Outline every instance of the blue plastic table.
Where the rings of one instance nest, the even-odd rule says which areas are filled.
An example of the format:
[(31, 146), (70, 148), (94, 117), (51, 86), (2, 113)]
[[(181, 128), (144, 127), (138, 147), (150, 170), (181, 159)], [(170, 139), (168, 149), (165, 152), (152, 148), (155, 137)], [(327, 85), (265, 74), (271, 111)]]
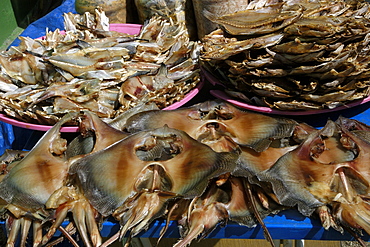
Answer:
[[(355, 240), (349, 233), (342, 234), (332, 229), (327, 230), (323, 229), (318, 219), (310, 218), (303, 216), (295, 210), (286, 210), (276, 215), (267, 217), (263, 220), (273, 239), (296, 239), (319, 240)], [(210, 238), (249, 239), (265, 239), (263, 229), (259, 225), (253, 228), (244, 227), (233, 222), (229, 222), (224, 228), (219, 226), (207, 237)], [(138, 237), (145, 238), (158, 238), (165, 223), (163, 220), (156, 220), (148, 230), (139, 234)], [(104, 237), (111, 236), (118, 231), (118, 224), (114, 221), (106, 221), (102, 230), (102, 234)], [(168, 230), (163, 237), (167, 238), (180, 238), (176, 222), (171, 222)], [(370, 236), (364, 234), (363, 239), (367, 241), (370, 239)]]

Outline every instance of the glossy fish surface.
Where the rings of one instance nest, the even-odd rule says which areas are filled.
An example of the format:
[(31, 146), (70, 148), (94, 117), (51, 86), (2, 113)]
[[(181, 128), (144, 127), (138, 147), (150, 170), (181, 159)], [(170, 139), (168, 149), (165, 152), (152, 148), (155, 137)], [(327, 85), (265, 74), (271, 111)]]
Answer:
[(193, 138), (200, 140), (204, 134), (212, 128), (220, 129), (225, 133), (236, 143), (243, 146), (247, 146), (259, 151), (266, 149), (273, 139), (291, 136), (298, 123), (294, 120), (270, 117), (265, 115), (241, 110), (230, 104), (225, 102), (224, 101), (209, 101), (188, 107), (170, 111), (151, 111), (137, 114), (128, 119), (125, 126), (128, 132), (133, 132), (159, 127), (166, 124), (170, 127), (182, 130), (189, 134)]
[[(80, 179), (86, 195), (96, 208), (105, 215), (108, 215), (134, 193), (139, 191), (145, 187), (141, 188), (147, 179), (146, 173), (151, 174), (150, 170), (155, 166), (159, 166), (165, 173), (166, 177), (163, 185), (159, 185), (158, 190), (163, 190), (187, 197), (191, 197), (198, 194), (204, 190), (207, 177), (212, 177), (229, 170), (226, 161), (229, 156), (231, 161), (233, 154), (218, 154), (205, 145), (198, 142), (189, 137), (186, 133), (164, 127), (151, 131), (144, 131), (128, 137), (112, 145), (107, 148), (85, 157), (76, 162), (71, 169), (70, 173), (77, 173)], [(101, 164), (112, 169), (100, 170)], [(141, 183), (135, 180), (140, 178)]]
[(357, 229), (362, 229), (369, 233), (369, 218), (367, 198), (369, 194), (369, 173), (367, 163), (370, 147), (368, 142), (347, 129), (348, 125), (348, 121), (341, 120), (336, 123), (329, 120), (324, 128), (313, 133), (297, 148), (284, 155), (269, 169), (261, 173), (259, 177), (261, 180), (270, 182), (278, 199), (282, 204), (291, 206), (298, 205), (298, 209), (305, 215), (310, 215), (316, 210), (321, 210), (326, 207), (332, 207), (331, 216), (334, 220), (333, 222), (326, 217), (321, 219), (323, 224), (326, 228), (331, 226), (339, 230), (342, 226)]

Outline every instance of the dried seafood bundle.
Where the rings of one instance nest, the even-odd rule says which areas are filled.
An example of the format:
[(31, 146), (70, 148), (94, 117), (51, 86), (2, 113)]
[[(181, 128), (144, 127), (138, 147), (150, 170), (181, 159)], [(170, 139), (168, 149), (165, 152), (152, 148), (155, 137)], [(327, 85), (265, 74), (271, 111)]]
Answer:
[(1, 111), (12, 117), (25, 122), (53, 125), (66, 113), (86, 110), (94, 112), (101, 118), (111, 119), (135, 106), (154, 102), (161, 109), (182, 99), (200, 81), (198, 63), (198, 54), (201, 46), (199, 42), (190, 41), (184, 23), (176, 24), (172, 23), (170, 19), (156, 16), (150, 19), (142, 28), (138, 35), (130, 35), (109, 31), (109, 21), (102, 10), (97, 9), (95, 15), (87, 13), (83, 15), (69, 13), (64, 15), (65, 25), (65, 33), (58, 31), (48, 32), (44, 39), (33, 40), (27, 37), (19, 37), (22, 41), (18, 47), (12, 47), (7, 51), (0, 52), (0, 79), (1, 89), (0, 105)]
[(233, 97), (251, 104), (283, 110), (303, 110), (328, 108), (332, 109), (336, 107), (358, 99), (363, 99), (369, 95), (369, 79), (370, 3), (361, 1), (253, 1), (246, 10), (220, 16), (205, 11), (206, 16), (221, 27), (203, 38), (204, 49), (201, 56), (205, 68), (214, 75), (225, 87), (225, 91)]

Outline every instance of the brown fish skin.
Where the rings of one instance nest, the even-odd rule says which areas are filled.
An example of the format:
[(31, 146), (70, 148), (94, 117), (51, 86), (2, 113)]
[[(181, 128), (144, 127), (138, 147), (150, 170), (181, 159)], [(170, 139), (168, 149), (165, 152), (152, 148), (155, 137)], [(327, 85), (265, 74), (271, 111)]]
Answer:
[[(86, 246), (101, 246), (102, 240), (97, 223), (100, 220), (101, 216), (91, 205), (85, 196), (79, 190), (79, 186), (74, 177), (69, 175), (64, 181), (63, 186), (54, 192), (45, 204), (46, 209), (55, 209), (55, 220), (43, 238), (42, 243), (45, 244), (50, 240), (67, 216), (68, 212), (72, 213), (74, 222)], [(129, 135), (112, 127), (108, 124), (104, 122), (94, 113), (85, 110), (80, 118), (80, 122), (79, 126), (80, 134), (67, 146), (66, 155), (68, 159), (69, 167), (78, 160), (88, 155), (99, 151), (128, 136)], [(93, 143), (83, 142), (87, 139)], [(86, 148), (87, 144), (92, 147)], [(87, 138), (94, 136), (94, 138), (89, 139)]]
[(44, 211), (44, 205), (53, 192), (61, 187), (68, 173), (68, 163), (63, 154), (66, 148), (67, 141), (60, 136), (60, 129), (64, 123), (69, 121), (77, 115), (75, 114), (68, 114), (57, 124), (44, 134), (32, 150), (27, 153), (24, 158), (16, 162), (0, 182), (0, 189), (1, 187), (0, 197), (7, 202), (6, 208), (11, 214), (8, 218), (10, 230), (7, 245), (12, 247), (16, 242), (17, 236), (21, 230), (21, 246), (25, 246), (29, 228), (33, 224), (38, 229), (34, 234), (33, 244), (37, 245), (41, 242), (42, 234), (41, 224), (45, 219), (45, 217), (51, 216), (51, 212)]
[[(268, 199), (267, 201), (261, 200), (262, 197), (269, 198), (265, 195), (259, 195), (259, 192), (263, 194), (262, 190), (255, 187), (251, 188), (246, 178), (230, 176), (222, 185), (217, 185), (217, 179), (212, 180), (208, 188), (201, 196), (194, 199), (189, 206), (188, 213), (183, 215), (183, 219), (178, 220), (183, 229), (182, 238), (174, 246), (179, 247), (188, 246), (194, 240), (198, 238), (202, 239), (212, 232), (218, 225), (224, 225), (230, 220), (248, 227), (254, 227), (259, 223), (261, 219), (272, 213), (276, 213), (284, 208)], [(246, 192), (252, 189), (254, 191), (250, 193)], [(253, 194), (253, 198), (249, 197)]]
[(71, 119), (74, 114), (70, 114), (52, 128), (40, 139), (36, 145), (17, 165), (13, 167), (0, 183), (1, 191), (0, 196), (8, 202), (22, 207), (36, 210), (43, 206), (53, 192), (60, 187), (63, 179), (67, 175), (68, 169), (68, 163), (62, 154), (66, 148), (66, 140), (62, 139), (59, 131), (62, 125)]
[[(209, 101), (186, 108), (168, 111), (150, 111), (137, 114), (128, 119), (125, 126), (128, 132), (132, 132), (160, 127), (166, 124), (172, 128), (183, 130), (193, 138), (199, 140), (200, 137), (211, 128), (220, 128), (222, 132), (227, 134), (230, 139), (239, 145), (249, 147), (259, 152), (265, 150), (273, 140), (285, 137), (290, 137), (293, 133), (298, 123), (294, 120), (272, 117), (248, 111), (243, 111), (228, 103), (215, 100), (217, 101)], [(243, 129), (243, 131), (238, 130)]]
[(273, 166), (278, 159), (285, 154), (297, 148), (297, 144), (293, 146), (290, 146), (279, 148), (270, 147), (265, 150), (261, 152), (257, 152), (250, 148), (246, 147), (241, 148), (241, 152), (238, 161), (237, 169), (232, 173), (237, 176), (247, 177), (253, 180), (258, 173), (266, 170)]
[(224, 203), (230, 200), (228, 192), (216, 186), (216, 181), (212, 180), (209, 186), (205, 192), (199, 197), (193, 199), (188, 208), (182, 219), (178, 221), (181, 226), (183, 231), (181, 240), (180, 240), (173, 246), (180, 247), (187, 246), (194, 240), (200, 236), (202, 238), (208, 235), (217, 225), (221, 224), (225, 224), (228, 219), (229, 215), (225, 206)]
[(354, 134), (342, 127), (343, 135), (344, 136), (351, 139), (355, 143), (358, 150), (358, 156), (354, 159), (343, 163), (339, 165), (335, 173), (339, 175), (334, 180), (332, 186), (337, 186), (338, 193), (342, 195), (336, 197), (333, 204), (334, 210), (333, 214), (344, 226), (348, 226), (357, 229), (364, 229), (368, 234), (370, 231), (370, 219), (368, 202), (370, 173), (366, 163), (369, 158), (369, 153), (370, 143)]
[[(76, 174), (84, 194), (91, 203), (103, 216), (114, 215), (121, 224), (121, 230), (113, 238), (120, 238), (129, 230), (132, 237), (144, 229), (150, 222), (162, 215), (169, 200), (177, 197), (186, 198), (193, 198), (202, 194), (206, 188), (209, 179), (233, 170), (237, 157), (237, 153), (216, 153), (209, 147), (195, 140), (184, 132), (165, 126), (157, 129), (139, 132), (131, 135), (101, 150), (86, 156), (74, 162), (70, 170), (70, 174)], [(101, 164), (105, 164), (105, 169), (101, 170)]]
[(91, 112), (85, 111), (83, 117), (85, 118), (81, 122), (80, 127), (80, 131), (83, 135), (87, 135), (86, 131), (87, 132), (94, 132), (96, 140), (94, 147), (93, 152), (99, 151), (120, 140), (127, 137), (129, 134), (119, 130), (106, 123), (100, 119), (97, 115)]
[[(333, 124), (332, 122), (324, 128), (313, 133), (298, 147), (292, 151), (285, 154), (269, 169), (259, 174), (261, 181), (275, 181), (271, 183), (278, 198), (281, 204), (289, 206), (293, 206), (298, 203), (299, 211), (306, 215), (310, 215), (316, 207), (323, 205), (323, 202), (316, 198), (310, 193), (309, 188), (312, 187), (312, 182), (318, 180), (323, 183), (329, 183), (332, 175), (334, 174), (335, 169), (335, 165), (331, 165), (326, 163), (320, 162), (320, 159), (324, 160), (325, 155), (321, 157), (319, 156), (325, 152), (325, 143), (321, 137), (321, 133), (333, 129)], [(277, 179), (279, 176), (283, 176), (282, 179)], [(307, 186), (311, 186), (307, 189), (303, 189)], [(288, 173), (286, 169), (290, 169)], [(318, 156), (318, 159), (313, 158)], [(294, 198), (299, 196), (299, 199)]]
[[(99, 211), (104, 215), (108, 215), (130, 196), (133, 191), (141, 189), (135, 189), (135, 185), (140, 174), (151, 166), (159, 166), (164, 168), (166, 173), (171, 179), (171, 192), (188, 197), (192, 197), (203, 191), (206, 183), (204, 177), (210, 177), (219, 175), (234, 168), (226, 165), (234, 165), (231, 163), (225, 164), (221, 162), (236, 160), (236, 154), (222, 154), (216, 153), (209, 147), (191, 138), (184, 132), (166, 127), (163, 127), (155, 130), (144, 131), (131, 135), (124, 139), (104, 149), (83, 158), (75, 162), (72, 166), (70, 172), (78, 174), (85, 193)], [(144, 150), (145, 147), (150, 148), (149, 144), (154, 141), (153, 150), (158, 144), (157, 138), (168, 139), (171, 146), (176, 146), (181, 152), (177, 154), (172, 158), (158, 161), (150, 160), (142, 160), (137, 155), (137, 150)], [(100, 164), (108, 164), (111, 169), (100, 170)], [(94, 192), (95, 186), (100, 186), (99, 195)], [(106, 199), (107, 203), (99, 204)], [(179, 164), (174, 167), (173, 163)], [(85, 173), (89, 177), (84, 177)], [(116, 154), (120, 154), (118, 158)], [(115, 189), (118, 186), (119, 190)]]
[[(270, 182), (280, 202), (284, 205), (297, 205), (300, 212), (306, 215), (310, 215), (314, 210), (318, 210), (322, 215), (323, 225), (327, 228), (331, 226), (339, 231), (342, 226), (347, 228), (362, 229), (369, 233), (370, 229), (370, 225), (367, 200), (369, 192), (369, 185), (370, 173), (367, 164), (369, 157), (369, 152), (370, 144), (365, 140), (348, 130), (348, 123), (340, 125), (329, 120), (324, 128), (310, 135), (299, 147), (283, 156), (268, 170), (259, 175), (261, 180)], [(328, 214), (323, 207), (329, 206), (332, 211)]]
[(220, 0), (193, 0), (194, 13), (197, 25), (198, 34), (198, 38), (201, 40), (205, 35), (217, 29), (218, 25), (205, 17), (204, 12), (205, 10), (217, 16), (221, 16), (227, 14), (231, 14), (238, 11), (246, 9), (250, 1), (248, 0), (232, 0), (227, 2)]

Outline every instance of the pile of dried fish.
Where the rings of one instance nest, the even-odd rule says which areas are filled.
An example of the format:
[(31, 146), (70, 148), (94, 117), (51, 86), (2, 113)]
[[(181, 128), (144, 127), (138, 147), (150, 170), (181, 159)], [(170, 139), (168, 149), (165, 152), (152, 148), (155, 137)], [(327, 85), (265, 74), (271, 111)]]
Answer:
[[(33, 149), (28, 152), (9, 151), (1, 158), (2, 166), (0, 181), (1, 214), (6, 219), (8, 231), (8, 246), (25, 246), (30, 226), (33, 225), (33, 246), (43, 246), (49, 243), (56, 230), (60, 230), (73, 246), (78, 246), (75, 235), (77, 230), (85, 246), (107, 246), (126, 235), (129, 239), (146, 230), (155, 219), (162, 218), (178, 222), (181, 238), (174, 246), (186, 246), (199, 237), (205, 237), (217, 227), (231, 221), (250, 228), (260, 224), (264, 229), (266, 237), (273, 246), (273, 241), (263, 221), (264, 216), (275, 214), (283, 210), (295, 208), (305, 216), (318, 215), (325, 229), (331, 227), (342, 232), (346, 229), (361, 241), (358, 236), (361, 230), (370, 233), (369, 208), (368, 204), (370, 179), (368, 175), (367, 162), (369, 158), (369, 126), (354, 120), (339, 118), (336, 122), (329, 120), (324, 128), (318, 129), (290, 119), (272, 117), (241, 110), (223, 101), (209, 101), (186, 108), (169, 111), (154, 110), (138, 113), (126, 119), (123, 131), (114, 128), (90, 112), (68, 114), (43, 136)], [(59, 128), (72, 119), (80, 123), (80, 133), (72, 140), (63, 139)], [(101, 225), (106, 219), (117, 220), (120, 230), (103, 243), (100, 232)], [(61, 224), (67, 219), (69, 223), (65, 228)], [(165, 224), (162, 234), (168, 229)], [(21, 243), (16, 242), (19, 234)]]
[[(230, 105), (216, 101), (196, 105), (181, 110), (167, 111), (154, 110), (145, 114), (134, 115), (126, 121), (126, 128), (129, 132), (115, 129), (90, 112), (68, 114), (43, 136), (36, 146), (24, 156), (3, 156), (0, 196), (4, 201), (2, 211), (9, 227), (8, 246), (16, 246), (17, 235), (21, 235), (21, 247), (26, 243), (29, 227), (33, 225), (33, 242), (34, 246), (47, 244), (58, 228), (70, 240), (73, 245), (77, 246), (72, 229), (76, 227), (86, 246), (108, 246), (111, 242), (128, 234), (132, 237), (147, 228), (152, 221), (160, 217), (177, 220), (181, 226), (183, 239), (176, 246), (186, 246), (200, 234), (205, 236), (219, 224), (230, 219), (248, 227), (253, 227), (269, 214), (278, 212), (285, 208), (273, 200), (270, 195), (257, 185), (251, 183), (257, 171), (267, 169), (268, 164), (272, 165), (278, 155), (259, 155), (259, 153), (286, 153), (289, 149), (278, 146), (293, 147), (313, 129), (307, 126), (288, 119), (278, 119), (254, 113), (243, 112)], [(119, 231), (103, 244), (99, 231), (101, 223), (112, 215), (121, 226)], [(60, 127), (73, 118), (78, 118), (81, 132), (75, 139), (68, 141), (61, 136)], [(237, 134), (237, 128), (252, 119), (259, 123), (250, 127), (250, 134)], [(71, 222), (66, 228), (60, 226), (66, 218)], [(136, 121), (146, 117), (146, 125), (137, 125), (143, 121)], [(246, 160), (247, 155), (254, 156), (254, 162)], [(161, 125), (166, 119), (173, 119), (167, 124)], [(257, 167), (259, 162), (266, 167)], [(187, 127), (187, 132), (180, 130)], [(48, 231), (43, 235), (43, 229)]]
[[(157, 128), (165, 124), (172, 128), (183, 130), (196, 140), (211, 147), (216, 152), (239, 153), (235, 167), (229, 164), (229, 172), (210, 181), (207, 190), (201, 195), (191, 200), (185, 199), (175, 202), (173, 207), (183, 208), (168, 216), (171, 219), (176, 219), (180, 225), (182, 238), (175, 246), (186, 246), (199, 236), (205, 237), (219, 225), (225, 224), (230, 220), (248, 227), (254, 227), (258, 224), (262, 224), (267, 240), (273, 245), (272, 239), (262, 220), (266, 215), (275, 214), (286, 208), (276, 200), (272, 191), (268, 190), (269, 186), (260, 186), (256, 184), (257, 174), (269, 168), (284, 154), (296, 148), (314, 128), (303, 123), (299, 123), (293, 120), (282, 118), (275, 118), (256, 113), (243, 111), (223, 101), (208, 101), (191, 107), (170, 111), (163, 111), (155, 110), (139, 113), (129, 118), (125, 125), (125, 129), (130, 133)], [(180, 204), (190, 205), (184, 208)]]
[(303, 110), (328, 108), (332, 109), (336, 107), (358, 99), (363, 99), (369, 95), (370, 77), (369, 73), (370, 23), (370, 3), (362, 1), (310, 1), (306, 0), (290, 1), (252, 1), (246, 10), (227, 15), (217, 16), (205, 10), (205, 15), (221, 27), (203, 38), (204, 50), (201, 57), (205, 67), (210, 72), (226, 87), (225, 91), (234, 97), (251, 104), (283, 110)]
[(22, 43), (17, 47), (12, 47), (7, 51), (0, 52), (0, 110), (10, 116), (25, 122), (53, 125), (61, 119), (66, 113), (84, 110), (95, 112), (99, 117), (111, 119), (133, 107), (139, 105), (154, 103), (161, 109), (181, 99), (200, 82), (198, 63), (198, 54), (201, 47), (199, 42), (190, 41), (184, 23), (172, 21), (163, 17), (154, 16), (144, 25), (138, 35), (130, 35), (109, 31), (109, 21), (102, 10), (97, 9), (95, 16), (88, 13), (82, 15), (69, 13), (64, 15), (65, 33), (57, 30), (48, 33), (44, 39), (33, 39), (26, 37), (20, 37)]

